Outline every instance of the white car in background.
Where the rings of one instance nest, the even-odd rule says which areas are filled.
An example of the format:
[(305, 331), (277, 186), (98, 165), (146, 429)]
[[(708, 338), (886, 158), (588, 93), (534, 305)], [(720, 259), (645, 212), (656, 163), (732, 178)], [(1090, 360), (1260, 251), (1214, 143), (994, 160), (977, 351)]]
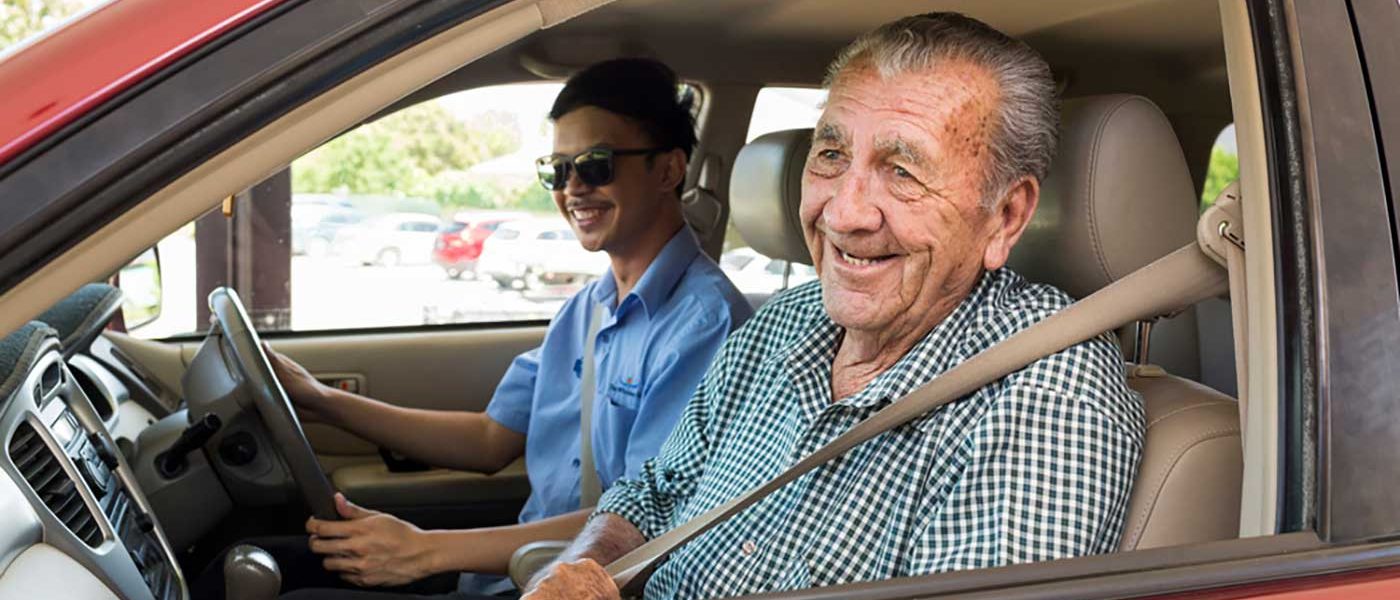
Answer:
[(477, 265), (478, 276), (490, 276), (504, 289), (527, 289), (556, 284), (580, 284), (604, 274), (610, 263), (605, 252), (589, 252), (581, 246), (569, 225), (561, 218), (535, 218), (510, 221), (500, 224), (492, 236), (486, 239)]
[(719, 263), (722, 270), (743, 294), (771, 294), (816, 279), (817, 275), (813, 267), (804, 264), (792, 263), (790, 273), (788, 261), (767, 257), (748, 247), (742, 247), (722, 253)]
[(360, 264), (391, 267), (403, 264), (427, 264), (431, 259), (433, 246), (442, 222), (437, 216), (421, 213), (391, 213), (369, 219), (359, 226), (344, 227), (337, 232), (333, 246), (333, 252)]

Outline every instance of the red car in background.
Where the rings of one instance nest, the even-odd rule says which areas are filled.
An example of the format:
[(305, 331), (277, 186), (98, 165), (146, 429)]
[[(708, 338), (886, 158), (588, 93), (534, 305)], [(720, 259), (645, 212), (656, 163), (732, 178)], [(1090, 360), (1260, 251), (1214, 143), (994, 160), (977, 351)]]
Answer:
[(493, 234), (501, 223), (512, 220), (529, 217), (528, 213), (519, 213), (499, 211), (464, 211), (455, 214), (451, 222), (442, 227), (434, 244), (432, 255), (433, 262), (443, 268), (449, 278), (458, 279), (469, 272), (475, 275), (478, 260), (482, 251), (484, 241)]
[[(0, 336), (19, 331), (87, 282), (103, 279), (168, 234), (205, 215), (233, 214), (245, 196), (324, 141), (392, 109), (461, 89), (562, 77), (585, 63), (631, 52), (658, 56), (704, 92), (697, 152), (686, 181), (711, 193), (728, 214), (728, 181), (758, 94), (766, 86), (818, 86), (833, 54), (859, 32), (908, 13), (960, 9), (1018, 36), (1046, 55), (1067, 98), (1109, 94), (1142, 95), (1163, 108), (1200, 180), (1220, 128), (1231, 122), (1240, 133), (1238, 177), (1249, 237), (1249, 319), (1242, 324), (1249, 403), (1238, 536), (1053, 561), (788, 591), (775, 596), (794, 599), (877, 598), (1251, 598), (1400, 598), (1400, 286), (1400, 4), (1393, 0), (1005, 0), (999, 1), (691, 0), (118, 0), (23, 48), (0, 55)], [(0, 353), (0, 364), (11, 363), (0, 413), (0, 598), (188, 598), (187, 578), (239, 530), (230, 515), (272, 523), (290, 514), (288, 533), (298, 532), (305, 513), (282, 454), (319, 452), (337, 487), (372, 491), (366, 506), (465, 520), (487, 513), (513, 520), (520, 493), (492, 476), (402, 472), (380, 465), (374, 449), (340, 432), (308, 427), (296, 444), (275, 445), (254, 426), (227, 437), (233, 427), (273, 418), (245, 406), (213, 437), (186, 437), (190, 388), (212, 381), (209, 371), (187, 372), (201, 335), (134, 341), (75, 318), (81, 347)], [(318, 370), (344, 389), (366, 390), (407, 406), (426, 398), (460, 408), (465, 386), (487, 382), (544, 335), (546, 320), (526, 323), (305, 332), (268, 329), (267, 343), (292, 355), (319, 357)], [(258, 271), (238, 251), (209, 258), (212, 286), (237, 277), (256, 287), (290, 266), (290, 252)], [(445, 268), (474, 261), (488, 226), (469, 218), (439, 236)], [(1233, 355), (1231, 325), (1204, 322), (1175, 343)], [(281, 222), (237, 221), (197, 238), (291, 229), (286, 215)], [(155, 464), (179, 439), (191, 461), (163, 475)], [(95, 461), (121, 476), (101, 492), (84, 478)], [(249, 298), (249, 308), (287, 291), (284, 277)], [(721, 249), (726, 228), (716, 218), (704, 243), (713, 256)], [(1166, 509), (1188, 521), (1203, 506), (1188, 500)], [(43, 481), (16, 466), (47, 456)], [(477, 504), (443, 502), (455, 491)], [(817, 523), (811, 535), (840, 538)]]

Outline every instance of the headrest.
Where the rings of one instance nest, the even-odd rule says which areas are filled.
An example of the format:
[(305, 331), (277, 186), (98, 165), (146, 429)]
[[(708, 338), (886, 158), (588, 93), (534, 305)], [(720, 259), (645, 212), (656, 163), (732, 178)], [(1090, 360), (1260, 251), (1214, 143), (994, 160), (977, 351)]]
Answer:
[(1009, 266), (1031, 280), (1054, 285), (1079, 299), (1193, 241), (1198, 210), (1197, 195), (1179, 143), (1169, 122), (1157, 106), (1145, 98), (1128, 95), (1107, 95), (1068, 100), (1063, 104), (1060, 150), (1042, 187), (1039, 205), (1032, 220), (1010, 257)]
[(743, 147), (737, 155), (730, 182), (731, 218), (743, 238), (755, 251), (772, 258), (810, 265), (812, 261), (805, 243), (799, 215), (802, 176), (811, 142), (812, 128), (774, 132), (763, 135)]

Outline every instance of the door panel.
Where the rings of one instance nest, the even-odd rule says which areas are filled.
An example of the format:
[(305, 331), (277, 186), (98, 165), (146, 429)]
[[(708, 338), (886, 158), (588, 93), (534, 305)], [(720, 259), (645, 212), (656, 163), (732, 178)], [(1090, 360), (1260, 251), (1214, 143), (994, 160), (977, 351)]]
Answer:
[[(315, 376), (329, 378), (357, 377), (364, 387), (360, 393), (384, 402), (407, 407), (442, 410), (484, 410), (500, 378), (515, 356), (542, 343), (545, 326), (346, 335), (308, 336), (268, 340), (272, 347), (300, 363)], [(319, 455), (373, 455), (376, 449), (371, 444), (342, 431), (324, 425), (309, 424), (306, 433)], [(189, 344), (185, 350), (190, 357), (198, 344)]]
[[(542, 324), (523, 326), (354, 334), (341, 333), (268, 339), (273, 348), (291, 357), (319, 378), (354, 379), (364, 395), (400, 406), (441, 410), (484, 410), (498, 382), (515, 356), (540, 344), (547, 328)], [(307, 424), (304, 429), (324, 468), (349, 498), (367, 506), (417, 508), (500, 505), (502, 514), (511, 515), (529, 492), (523, 459), (492, 475), (434, 469), (401, 473), (390, 473), (372, 444), (345, 431), (322, 424)], [(200, 341), (169, 343), (142, 340), (108, 332), (108, 336), (128, 357), (172, 389), (179, 390), (179, 378), (199, 347)]]

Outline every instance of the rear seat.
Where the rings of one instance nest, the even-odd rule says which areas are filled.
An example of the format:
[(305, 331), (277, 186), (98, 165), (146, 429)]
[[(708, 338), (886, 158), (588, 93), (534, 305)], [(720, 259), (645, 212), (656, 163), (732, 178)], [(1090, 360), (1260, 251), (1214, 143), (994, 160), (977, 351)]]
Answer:
[[(1031, 280), (1051, 283), (1079, 298), (1195, 239), (1194, 191), (1181, 149), (1167, 120), (1152, 102), (1140, 97), (1117, 95), (1067, 101), (1062, 120), (1062, 144), (1034, 220), (1012, 256), (1012, 267)], [(1242, 461), (1237, 405), (1232, 398), (1156, 367), (1129, 366), (1129, 384), (1143, 395), (1148, 423), (1143, 456), (1131, 501), (1120, 549), (1127, 550), (1227, 539), (1237, 537)], [(739, 152), (731, 180), (731, 209), (736, 227), (755, 250), (768, 256), (810, 265), (798, 215), (802, 171), (810, 144), (811, 129), (775, 132), (757, 138)], [(1167, 344), (1160, 325), (1153, 331), (1152, 356), (1194, 365), (1196, 344)], [(1182, 329), (1194, 335), (1194, 320), (1176, 325)], [(1182, 369), (1194, 376), (1197, 367)]]

